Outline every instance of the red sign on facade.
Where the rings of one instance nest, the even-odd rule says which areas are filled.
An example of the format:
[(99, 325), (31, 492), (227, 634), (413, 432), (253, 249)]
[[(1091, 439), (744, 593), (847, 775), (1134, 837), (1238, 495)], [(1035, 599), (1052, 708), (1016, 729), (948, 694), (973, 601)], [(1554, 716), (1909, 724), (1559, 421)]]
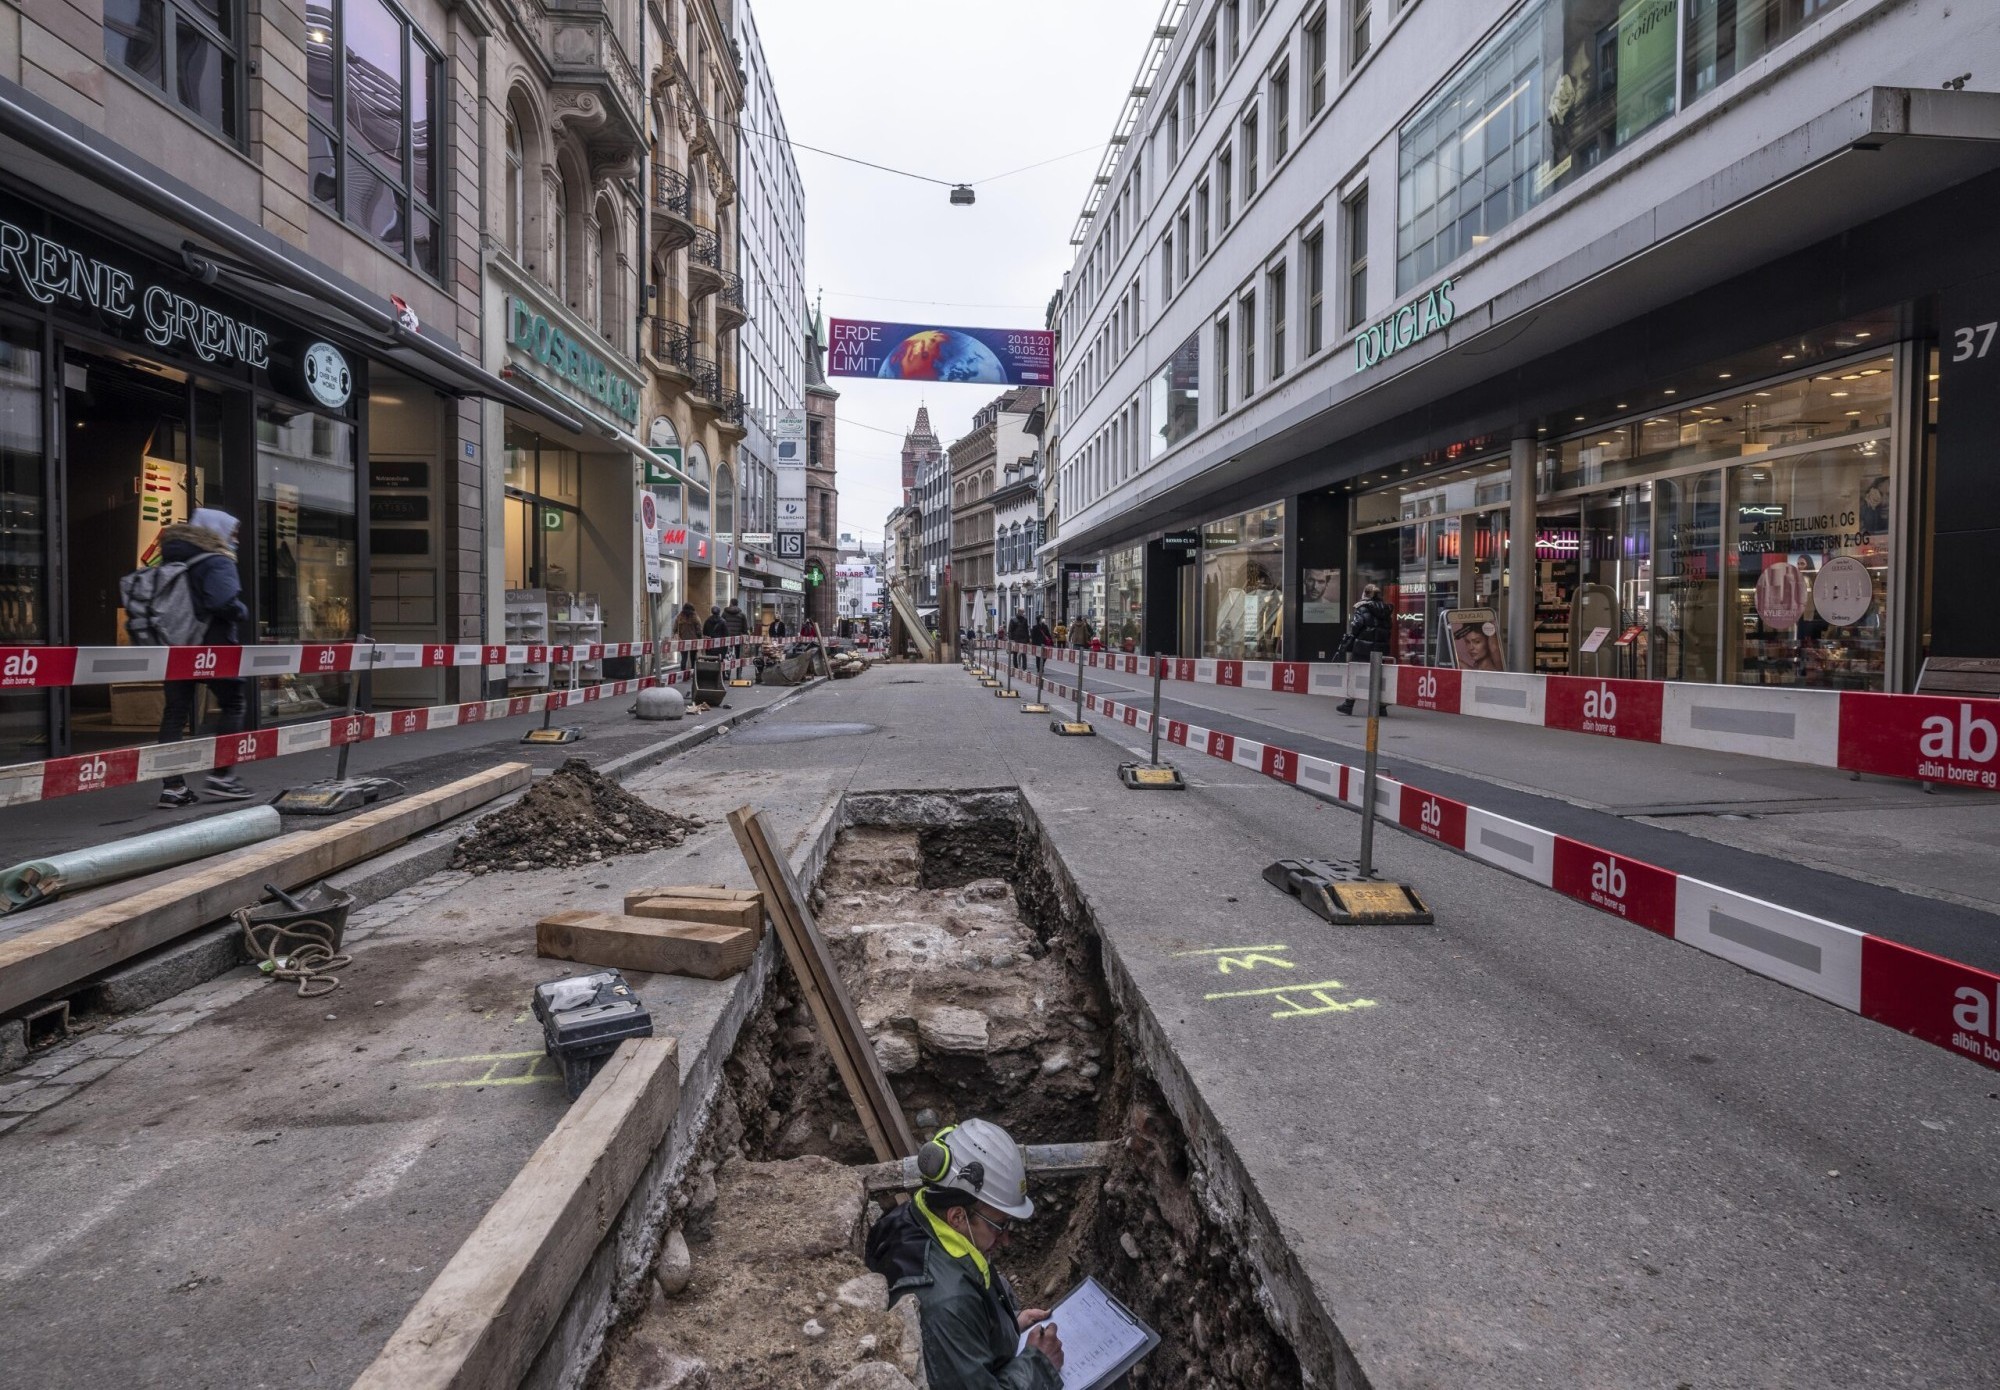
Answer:
[(1550, 675), (1546, 683), (1545, 727), (1640, 741), (1657, 742), (1661, 739), (1665, 687), (1659, 682)]

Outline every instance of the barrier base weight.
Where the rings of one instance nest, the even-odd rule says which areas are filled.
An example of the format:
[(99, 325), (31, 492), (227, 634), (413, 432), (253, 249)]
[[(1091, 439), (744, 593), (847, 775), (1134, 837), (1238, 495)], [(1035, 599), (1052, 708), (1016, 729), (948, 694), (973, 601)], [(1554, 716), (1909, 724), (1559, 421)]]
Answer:
[(525, 744), (565, 744), (581, 740), (584, 736), (584, 730), (579, 726), (568, 726), (559, 728), (554, 727), (533, 729), (527, 732), (520, 741)]
[(754, 687), (755, 682), (749, 679), (735, 678), (728, 682), (729, 686), (736, 688), (749, 688)]
[(1092, 725), (1084, 721), (1070, 721), (1058, 719), (1051, 722), (1051, 732), (1064, 736), (1092, 736), (1096, 733)]
[(318, 782), (282, 792), (271, 804), (283, 815), (335, 815), (358, 809), (383, 797), (401, 794), (405, 790), (401, 784), (386, 778), (351, 778)]
[(997, 681), (988, 683), (995, 686), (994, 693), (995, 697), (1005, 699), (1018, 698), (1018, 691), (1004, 687), (999, 687)]
[(1152, 764), (1124, 763), (1119, 766), (1118, 772), (1120, 780), (1128, 789), (1143, 790), (1186, 790), (1187, 785), (1177, 768), (1168, 764)]
[(1043, 703), (1031, 701), (1020, 706), (1020, 712), (1032, 714), (1046, 714), (1050, 712), (1050, 707)]
[(1334, 925), (1433, 925), (1433, 913), (1417, 892), (1409, 885), (1362, 879), (1355, 865), (1316, 860), (1279, 860), (1263, 870), (1265, 881), (1295, 897), (1313, 911)]

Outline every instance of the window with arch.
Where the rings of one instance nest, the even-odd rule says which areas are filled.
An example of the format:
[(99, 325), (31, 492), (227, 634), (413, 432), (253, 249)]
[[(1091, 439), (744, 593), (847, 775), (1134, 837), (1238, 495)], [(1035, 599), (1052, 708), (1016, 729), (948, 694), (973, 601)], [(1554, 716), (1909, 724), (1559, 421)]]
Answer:
[(443, 237), (439, 212), (439, 109), (441, 58), (404, 14), (385, 0), (310, 0), (306, 8), (309, 184), (314, 200), (430, 276), (438, 276)]
[(524, 186), (526, 159), (520, 123), (511, 111), (506, 118), (505, 131), (506, 150), (504, 224), (503, 233), (507, 250), (518, 262), (524, 258), (525, 234), (525, 209)]
[(716, 535), (726, 537), (734, 534), (735, 528), (735, 491), (734, 470), (729, 464), (718, 464), (715, 471), (714, 507)]
[(617, 208), (609, 197), (598, 200), (593, 260), (597, 270), (595, 310), (599, 331), (614, 344), (620, 341), (620, 317), (619, 229)]
[(702, 445), (698, 442), (689, 442), (685, 456), (686, 472), (689, 480), (688, 521), (690, 528), (703, 534), (710, 534), (710, 465)]

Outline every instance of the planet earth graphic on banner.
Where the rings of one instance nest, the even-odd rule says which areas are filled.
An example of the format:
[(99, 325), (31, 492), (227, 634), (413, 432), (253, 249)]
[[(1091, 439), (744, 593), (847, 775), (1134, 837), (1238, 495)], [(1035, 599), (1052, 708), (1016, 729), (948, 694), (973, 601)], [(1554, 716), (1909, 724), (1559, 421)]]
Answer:
[(1009, 376), (997, 355), (985, 344), (965, 334), (950, 329), (927, 329), (913, 333), (887, 350), (876, 374), (878, 378), (923, 381), (1006, 384)]

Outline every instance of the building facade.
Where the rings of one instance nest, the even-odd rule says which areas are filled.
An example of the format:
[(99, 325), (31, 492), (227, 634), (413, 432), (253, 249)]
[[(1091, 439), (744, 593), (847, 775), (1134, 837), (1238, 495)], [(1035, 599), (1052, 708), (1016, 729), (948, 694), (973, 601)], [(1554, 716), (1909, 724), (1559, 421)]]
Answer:
[(753, 12), (748, 3), (733, 6), (734, 32), (744, 74), (743, 120), (737, 133), (741, 245), (739, 263), (747, 320), (738, 333), (746, 433), (738, 452), (742, 488), (739, 567), (747, 610), (766, 619), (779, 616), (795, 631), (804, 617), (803, 562), (776, 556), (774, 446), (771, 429), (777, 409), (801, 407), (805, 398), (805, 345), (799, 322), (805, 299), (803, 258), (805, 210), (803, 187)]
[(1127, 139), (1083, 217), (1061, 307), (1059, 545), (1064, 568), (1095, 567), (1106, 614), (1136, 612), (1141, 647), (1193, 656), (1327, 658), (1362, 584), (1380, 583), (1395, 610), (1401, 659), (1587, 675), (1884, 690), (1910, 690), (1927, 655), (2000, 656), (1972, 605), (1982, 548), (2000, 536), (2000, 486), (1983, 460), (2000, 358), (1979, 355), (1980, 325), (2000, 317), (1994, 222), (1973, 212), (2000, 197), (2000, 22), (1948, 0), (1835, 0), (1773, 6), (1700, 0), (1434, 0), (1248, 4), (1195, 2), (1147, 55), (1163, 74), (1120, 124)]
[(1035, 440), (1026, 427), (1040, 400), (1041, 388), (1013, 388), (994, 399), (975, 414), (972, 429), (948, 449), (951, 493), (951, 556), (953, 581), (959, 596), (958, 620), (962, 630), (990, 633), (1005, 626), (1007, 614), (1002, 610), (996, 582), (996, 524), (993, 499), (1003, 480), (1014, 478), (1035, 452)]
[(922, 611), (937, 609), (945, 586), (950, 581), (952, 496), (950, 457), (932, 430), (926, 406), (920, 405), (913, 432), (905, 437), (906, 476), (914, 474), (915, 527), (919, 538), (919, 560), (913, 576), (913, 599)]
[(826, 345), (822, 315), (816, 309), (809, 321), (806, 340), (807, 374), (806, 403), (808, 436), (806, 481), (805, 584), (806, 611), (823, 633), (830, 632), (838, 616), (834, 580), (838, 556), (837, 409), (839, 393), (828, 384), (824, 369)]
[(1037, 554), (1043, 530), (1040, 512), (1040, 455), (1035, 453), (1004, 468), (992, 499), (996, 621), (1003, 630), (1016, 612), (1023, 613), (1031, 623), (1043, 613)]

